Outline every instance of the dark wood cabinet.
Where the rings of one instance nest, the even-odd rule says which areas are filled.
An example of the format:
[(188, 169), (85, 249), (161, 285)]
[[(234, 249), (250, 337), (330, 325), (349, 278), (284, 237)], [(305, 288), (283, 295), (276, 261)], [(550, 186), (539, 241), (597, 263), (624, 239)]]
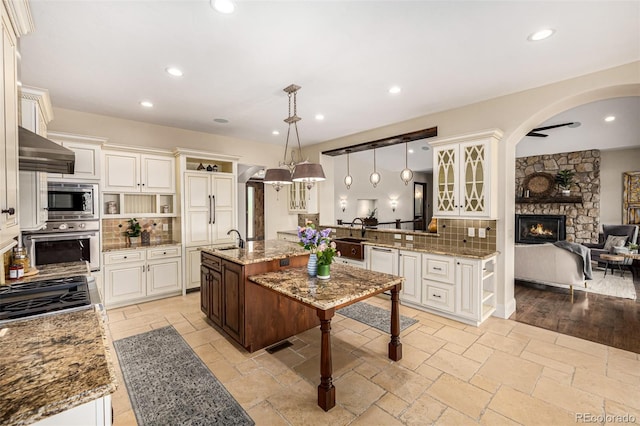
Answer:
[(212, 323), (220, 328), (230, 337), (250, 352), (263, 348), (319, 325), (319, 320), (315, 310), (280, 295), (248, 280), (249, 276), (291, 267), (305, 266), (309, 256), (295, 256), (282, 263), (278, 260), (259, 262), (246, 265), (238, 264), (203, 251), (201, 255), (201, 309)]

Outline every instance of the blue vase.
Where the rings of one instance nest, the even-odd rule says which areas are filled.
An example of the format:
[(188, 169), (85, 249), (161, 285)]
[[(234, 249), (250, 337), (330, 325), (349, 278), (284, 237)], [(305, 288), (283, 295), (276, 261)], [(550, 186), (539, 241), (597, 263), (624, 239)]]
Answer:
[(309, 257), (307, 268), (309, 276), (314, 277), (317, 275), (317, 257), (316, 253), (311, 253)]

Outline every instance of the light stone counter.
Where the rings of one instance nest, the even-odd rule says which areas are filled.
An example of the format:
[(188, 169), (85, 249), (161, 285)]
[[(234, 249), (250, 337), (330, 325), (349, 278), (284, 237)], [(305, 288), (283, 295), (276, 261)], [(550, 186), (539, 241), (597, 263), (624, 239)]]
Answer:
[(230, 261), (237, 264), (244, 265), (287, 258), (294, 256), (299, 256), (308, 255), (310, 251), (307, 251), (296, 243), (280, 240), (268, 240), (264, 241), (255, 241), (247, 242), (244, 249), (235, 248), (231, 249), (217, 248), (213, 247), (209, 248), (203, 248), (202, 251), (209, 253), (213, 255)]
[(125, 250), (135, 250), (140, 249), (155, 248), (163, 246), (174, 245), (181, 243), (171, 240), (165, 240), (167, 241), (151, 242), (148, 244), (133, 244), (123, 243), (103, 245), (102, 252), (116, 251)]
[(330, 270), (330, 279), (322, 280), (315, 277), (309, 277), (306, 268), (292, 268), (248, 277), (251, 281), (309, 305), (324, 310), (341, 307), (402, 283), (404, 278), (392, 275), (358, 268), (336, 263), (332, 263)]
[(117, 382), (100, 312), (93, 308), (79, 311), (49, 315), (14, 322), (0, 326), (0, 352), (2, 359), (0, 363), (0, 424), (9, 426), (26, 425), (112, 393), (116, 390)]
[(54, 279), (80, 275), (89, 276), (91, 275), (90, 266), (88, 262), (84, 261), (78, 261), (76, 262), (71, 262), (37, 266), (38, 273), (35, 275), (12, 280), (7, 277), (6, 282), (7, 285), (18, 283), (24, 283), (49, 279)]
[(414, 243), (404, 242), (388, 243), (373, 241), (364, 241), (363, 244), (379, 247), (394, 248), (403, 250), (407, 250), (425, 253), (451, 256), (478, 259), (488, 259), (500, 253), (496, 251), (489, 251), (485, 250), (448, 247), (434, 247), (427, 244)]

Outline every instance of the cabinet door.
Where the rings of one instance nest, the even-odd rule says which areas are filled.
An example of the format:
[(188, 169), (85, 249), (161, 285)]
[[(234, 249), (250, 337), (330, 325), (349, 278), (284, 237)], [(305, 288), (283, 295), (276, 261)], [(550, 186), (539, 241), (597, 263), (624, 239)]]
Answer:
[(153, 193), (175, 193), (175, 159), (171, 157), (148, 155), (141, 155), (141, 191)]
[(223, 323), (222, 292), (222, 277), (220, 272), (214, 270), (210, 270), (210, 274), (209, 307), (208, 318), (217, 325), (221, 327)]
[(231, 262), (222, 261), (222, 307), (223, 311), (222, 316), (222, 328), (232, 337), (241, 344), (243, 343), (244, 319), (244, 283), (243, 270), (242, 266)]
[(145, 276), (145, 262), (134, 262), (126, 265), (109, 265), (104, 267), (104, 277), (106, 294), (105, 297), (105, 305), (108, 306), (118, 304), (122, 304), (142, 298), (146, 295)]
[(211, 180), (210, 176), (202, 174), (187, 174), (185, 176), (185, 198), (184, 202), (185, 208), (184, 212), (186, 228), (185, 231), (186, 239), (185, 243), (187, 246), (202, 245), (207, 245), (211, 244), (211, 225), (213, 214), (212, 209), (211, 186)]
[(306, 185), (304, 182), (295, 182), (291, 185), (288, 185), (288, 208), (289, 212), (306, 212), (308, 207), (308, 197)]
[(422, 282), (421, 265), (421, 254), (417, 252), (407, 251), (400, 251), (399, 256), (399, 275), (405, 278), (400, 295), (401, 300), (417, 303), (421, 303), (421, 286)]
[(65, 178), (87, 180), (99, 180), (101, 175), (101, 150), (100, 146), (65, 141), (61, 145), (75, 152), (75, 166), (74, 174), (70, 175), (66, 174), (61, 176)]
[(2, 41), (3, 99), (0, 114), (0, 132), (4, 140), (0, 145), (0, 210), (5, 212), (0, 214), (0, 245), (4, 245), (20, 233), (18, 217), (19, 204), (18, 193), (18, 139), (17, 134), (18, 114), (18, 98), (16, 80), (17, 75), (16, 40), (11, 25), (4, 10), (1, 17), (2, 33)]
[(461, 182), (459, 199), (460, 201), (460, 214), (464, 216), (483, 216), (488, 215), (488, 205), (491, 184), (489, 171), (491, 166), (488, 162), (490, 145), (486, 142), (469, 142), (460, 144), (460, 182)]
[(434, 196), (434, 215), (439, 216), (457, 216), (459, 213), (459, 200), (457, 199), (458, 191), (458, 145), (450, 146), (435, 147), (434, 150), (434, 181), (435, 185)]
[(200, 281), (200, 308), (203, 313), (209, 317), (210, 304), (211, 284), (211, 270), (203, 265), (200, 265), (200, 275), (199, 273)]
[(212, 220), (212, 242), (216, 244), (223, 243), (234, 243), (234, 236), (226, 235), (231, 229), (236, 228), (236, 218), (234, 182), (234, 178), (230, 176), (213, 176), (212, 185), (213, 189), (211, 202), (213, 211)]
[(185, 267), (186, 277), (185, 287), (187, 290), (190, 289), (197, 288), (201, 286), (200, 268), (201, 262), (201, 254), (199, 248), (187, 248), (185, 251), (185, 258), (187, 263)]
[(104, 191), (131, 192), (139, 192), (141, 185), (139, 178), (140, 174), (140, 158), (138, 154), (122, 152), (104, 152)]
[(393, 249), (381, 247), (367, 246), (367, 253), (365, 257), (368, 263), (368, 269), (373, 271), (396, 275), (398, 270), (398, 249)]
[(48, 205), (47, 188), (47, 172), (20, 171), (19, 174), (21, 190), (20, 193), (20, 224), (21, 230), (41, 230), (48, 218), (47, 205)]
[(461, 316), (476, 320), (480, 320), (480, 287), (478, 277), (478, 261), (463, 259), (456, 259), (456, 284), (457, 288), (456, 299), (456, 313)]
[(182, 288), (181, 283), (182, 273), (181, 262), (181, 258), (169, 258), (167, 259), (149, 261), (147, 265), (147, 294), (148, 296), (179, 292)]

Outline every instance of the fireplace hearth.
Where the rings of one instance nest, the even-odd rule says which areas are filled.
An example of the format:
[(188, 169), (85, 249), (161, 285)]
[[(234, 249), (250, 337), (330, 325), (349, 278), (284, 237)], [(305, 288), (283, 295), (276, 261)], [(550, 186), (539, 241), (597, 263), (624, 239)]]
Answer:
[(516, 233), (515, 238), (515, 243), (534, 244), (540, 244), (565, 240), (566, 236), (565, 222), (566, 218), (564, 215), (524, 215), (516, 214), (515, 223), (515, 229)]

